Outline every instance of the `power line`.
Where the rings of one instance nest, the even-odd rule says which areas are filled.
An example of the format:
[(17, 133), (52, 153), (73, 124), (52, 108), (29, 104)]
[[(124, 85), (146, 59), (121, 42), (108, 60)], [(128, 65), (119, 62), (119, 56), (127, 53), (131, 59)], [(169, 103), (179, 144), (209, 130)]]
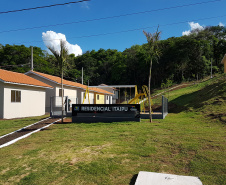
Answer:
[[(100, 36), (111, 35), (116, 34), (129, 32), (143, 30), (158, 27), (156, 26), (151, 26), (147, 27), (137, 28), (134, 29), (126, 30), (115, 32), (103, 33), (91, 35), (87, 35), (76, 37), (68, 37), (68, 39), (76, 38), (77, 39), (83, 38), (96, 37)], [(166, 24), (161, 24), (163, 25), (159, 24), (158, 26), (162, 27), (176, 25), (190, 22), (195, 21), (206, 20), (218, 18), (226, 17), (226, 15), (222, 15), (220, 16), (211, 17), (196, 19), (187, 21), (183, 21), (177, 22)], [(59, 40), (61, 39), (50, 39), (52, 40), (34, 41), (25, 42), (15, 43), (16, 44), (23, 44), (28, 43), (41, 42), (46, 41)]]
[(64, 3), (58, 4), (49, 5), (36, 7), (28, 8), (21, 9), (15, 10), (11, 10), (3, 12), (0, 12), (0, 14), (14, 13), (17, 12), (32, 10), (38, 9), (47, 8), (58, 6), (61, 6), (71, 4), (79, 3), (87, 1), (91, 1), (89, 0), (79, 0), (81, 1), (76, 1)]
[(56, 26), (60, 26), (73, 24), (89, 22), (96, 21), (104, 20), (109, 19), (123, 17), (128, 16), (141, 14), (154, 12), (168, 10), (172, 9), (181, 8), (185, 7), (198, 5), (210, 3), (219, 2), (224, 0), (210, 0), (212, 1), (207, 1), (195, 3), (191, 4), (181, 5), (170, 7), (163, 8), (150, 10), (146, 11), (137, 12), (125, 14), (118, 15), (106, 17), (91, 19), (86, 20), (82, 20), (71, 22), (64, 23), (58, 24), (47, 25), (41, 26), (31, 27), (18, 29), (10, 30), (0, 31), (0, 33), (14, 32), (19, 31), (29, 30), (42, 28), (47, 27)]
[[(158, 27), (156, 26), (150, 26), (148, 27), (136, 28), (134, 29), (126, 30), (115, 32), (104, 33), (93, 35), (82, 36), (76, 37), (71, 37), (68, 39), (73, 38), (77, 38), (75, 39), (83, 38), (94, 37), (98, 36), (102, 36), (116, 34), (129, 32), (143, 30)], [(162, 24), (164, 25), (159, 24), (158, 26), (162, 26), (162, 27), (166, 26), (170, 26), (179, 24), (191, 22), (191, 21), (183, 21), (179, 22), (172, 23), (166, 24)], [(220, 16), (213, 17), (198, 19), (192, 20), (192, 21), (196, 21), (205, 20), (212, 19), (216, 18), (225, 17), (226, 15), (224, 15)]]

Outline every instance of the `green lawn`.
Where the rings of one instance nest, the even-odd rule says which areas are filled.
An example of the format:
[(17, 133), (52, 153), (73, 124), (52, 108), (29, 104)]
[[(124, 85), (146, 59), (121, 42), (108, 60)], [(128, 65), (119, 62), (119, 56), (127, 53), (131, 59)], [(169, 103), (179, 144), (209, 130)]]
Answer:
[[(85, 184), (94, 185), (107, 184), (105, 185), (126, 184), (134, 184), (137, 175), (140, 171), (144, 171), (168, 173), (182, 175), (199, 176), (204, 185), (221, 185), (226, 184), (226, 141), (225, 122), (224, 118), (225, 114), (226, 82), (225, 75), (209, 81), (172, 92), (170, 94), (172, 108), (167, 117), (163, 120), (156, 120), (152, 123), (143, 119), (141, 123), (131, 122), (113, 123), (71, 124), (57, 124), (49, 127), (45, 130), (37, 133), (10, 146), (0, 149), (0, 184), (74, 184), (81, 185)], [(6, 121), (3, 125), (7, 125)]]
[(42, 119), (49, 117), (49, 115), (45, 115), (43, 116), (34, 117), (28, 118), (18, 119), (4, 120), (0, 120), (0, 136), (4, 135), (17, 130), (26, 126), (37, 122), (41, 120)]

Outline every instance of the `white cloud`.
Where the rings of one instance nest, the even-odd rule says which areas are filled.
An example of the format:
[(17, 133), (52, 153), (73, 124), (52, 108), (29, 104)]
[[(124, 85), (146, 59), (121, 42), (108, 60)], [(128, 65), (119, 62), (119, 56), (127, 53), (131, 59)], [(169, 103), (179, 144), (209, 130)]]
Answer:
[(191, 30), (202, 30), (205, 28), (198, 23), (190, 22), (189, 23), (189, 24), (191, 28)]
[(204, 30), (204, 29), (205, 28), (198, 23), (190, 22), (188, 23), (190, 27), (190, 30), (189, 30), (182, 32), (183, 37), (185, 35), (187, 35), (191, 34), (192, 31), (195, 32), (199, 31)]
[(220, 27), (224, 27), (225, 25), (224, 24), (220, 22), (219, 25)]
[(190, 35), (191, 31), (186, 31), (182, 32), (183, 37), (185, 35)]
[(50, 47), (54, 49), (55, 51), (59, 53), (60, 51), (60, 40), (64, 41), (66, 42), (66, 46), (68, 50), (69, 54), (75, 54), (75, 56), (82, 55), (82, 51), (81, 47), (76, 44), (75, 45), (71, 44), (70, 43), (66, 41), (66, 37), (65, 35), (61, 33), (57, 33), (53, 31), (42, 32), (42, 37), (43, 41), (47, 48)]

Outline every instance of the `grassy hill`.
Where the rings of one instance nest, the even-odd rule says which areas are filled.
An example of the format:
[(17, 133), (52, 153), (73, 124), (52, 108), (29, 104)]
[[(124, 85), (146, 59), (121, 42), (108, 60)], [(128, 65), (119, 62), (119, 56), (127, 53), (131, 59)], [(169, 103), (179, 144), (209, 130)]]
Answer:
[[(169, 111), (174, 112), (182, 112), (184, 111), (189, 112), (196, 111), (194, 112), (199, 112), (206, 117), (210, 119), (216, 119), (216, 121), (221, 121), (223, 125), (224, 123), (225, 125), (226, 117), (226, 75), (224, 74), (222, 75), (216, 76), (215, 78), (211, 79), (207, 79), (203, 82), (189, 86), (189, 87), (181, 89), (177, 91), (170, 92), (170, 104), (173, 108)], [(175, 106), (172, 105), (174, 104)]]
[[(148, 171), (184, 175), (199, 176), (204, 185), (221, 185), (226, 184), (226, 160), (225, 156), (226, 152), (225, 132), (226, 94), (226, 75), (220, 75), (212, 79), (180, 89), (169, 92), (170, 102), (170, 112), (164, 120), (155, 120), (152, 124), (147, 120), (143, 120), (139, 123), (133, 122), (111, 123), (75, 124), (71, 123), (54, 125), (43, 131), (37, 133), (10, 146), (0, 149), (0, 184), (75, 184), (79, 185), (86, 184), (105, 184), (109, 185), (122, 184), (134, 184), (137, 174), (141, 171)], [(7, 125), (7, 120), (3, 122)]]

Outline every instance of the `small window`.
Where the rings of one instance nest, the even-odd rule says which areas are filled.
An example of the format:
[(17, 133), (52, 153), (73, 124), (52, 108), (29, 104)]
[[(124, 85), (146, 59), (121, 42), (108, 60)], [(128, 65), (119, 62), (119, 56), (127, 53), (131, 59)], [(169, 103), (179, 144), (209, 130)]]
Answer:
[(97, 100), (99, 100), (99, 95), (97, 95)]
[(11, 90), (11, 102), (21, 102), (21, 91)]
[(107, 101), (108, 100), (108, 96), (106, 96)]
[[(59, 96), (62, 97), (62, 89), (59, 89)], [(64, 95), (64, 89), (63, 91), (63, 97)]]

